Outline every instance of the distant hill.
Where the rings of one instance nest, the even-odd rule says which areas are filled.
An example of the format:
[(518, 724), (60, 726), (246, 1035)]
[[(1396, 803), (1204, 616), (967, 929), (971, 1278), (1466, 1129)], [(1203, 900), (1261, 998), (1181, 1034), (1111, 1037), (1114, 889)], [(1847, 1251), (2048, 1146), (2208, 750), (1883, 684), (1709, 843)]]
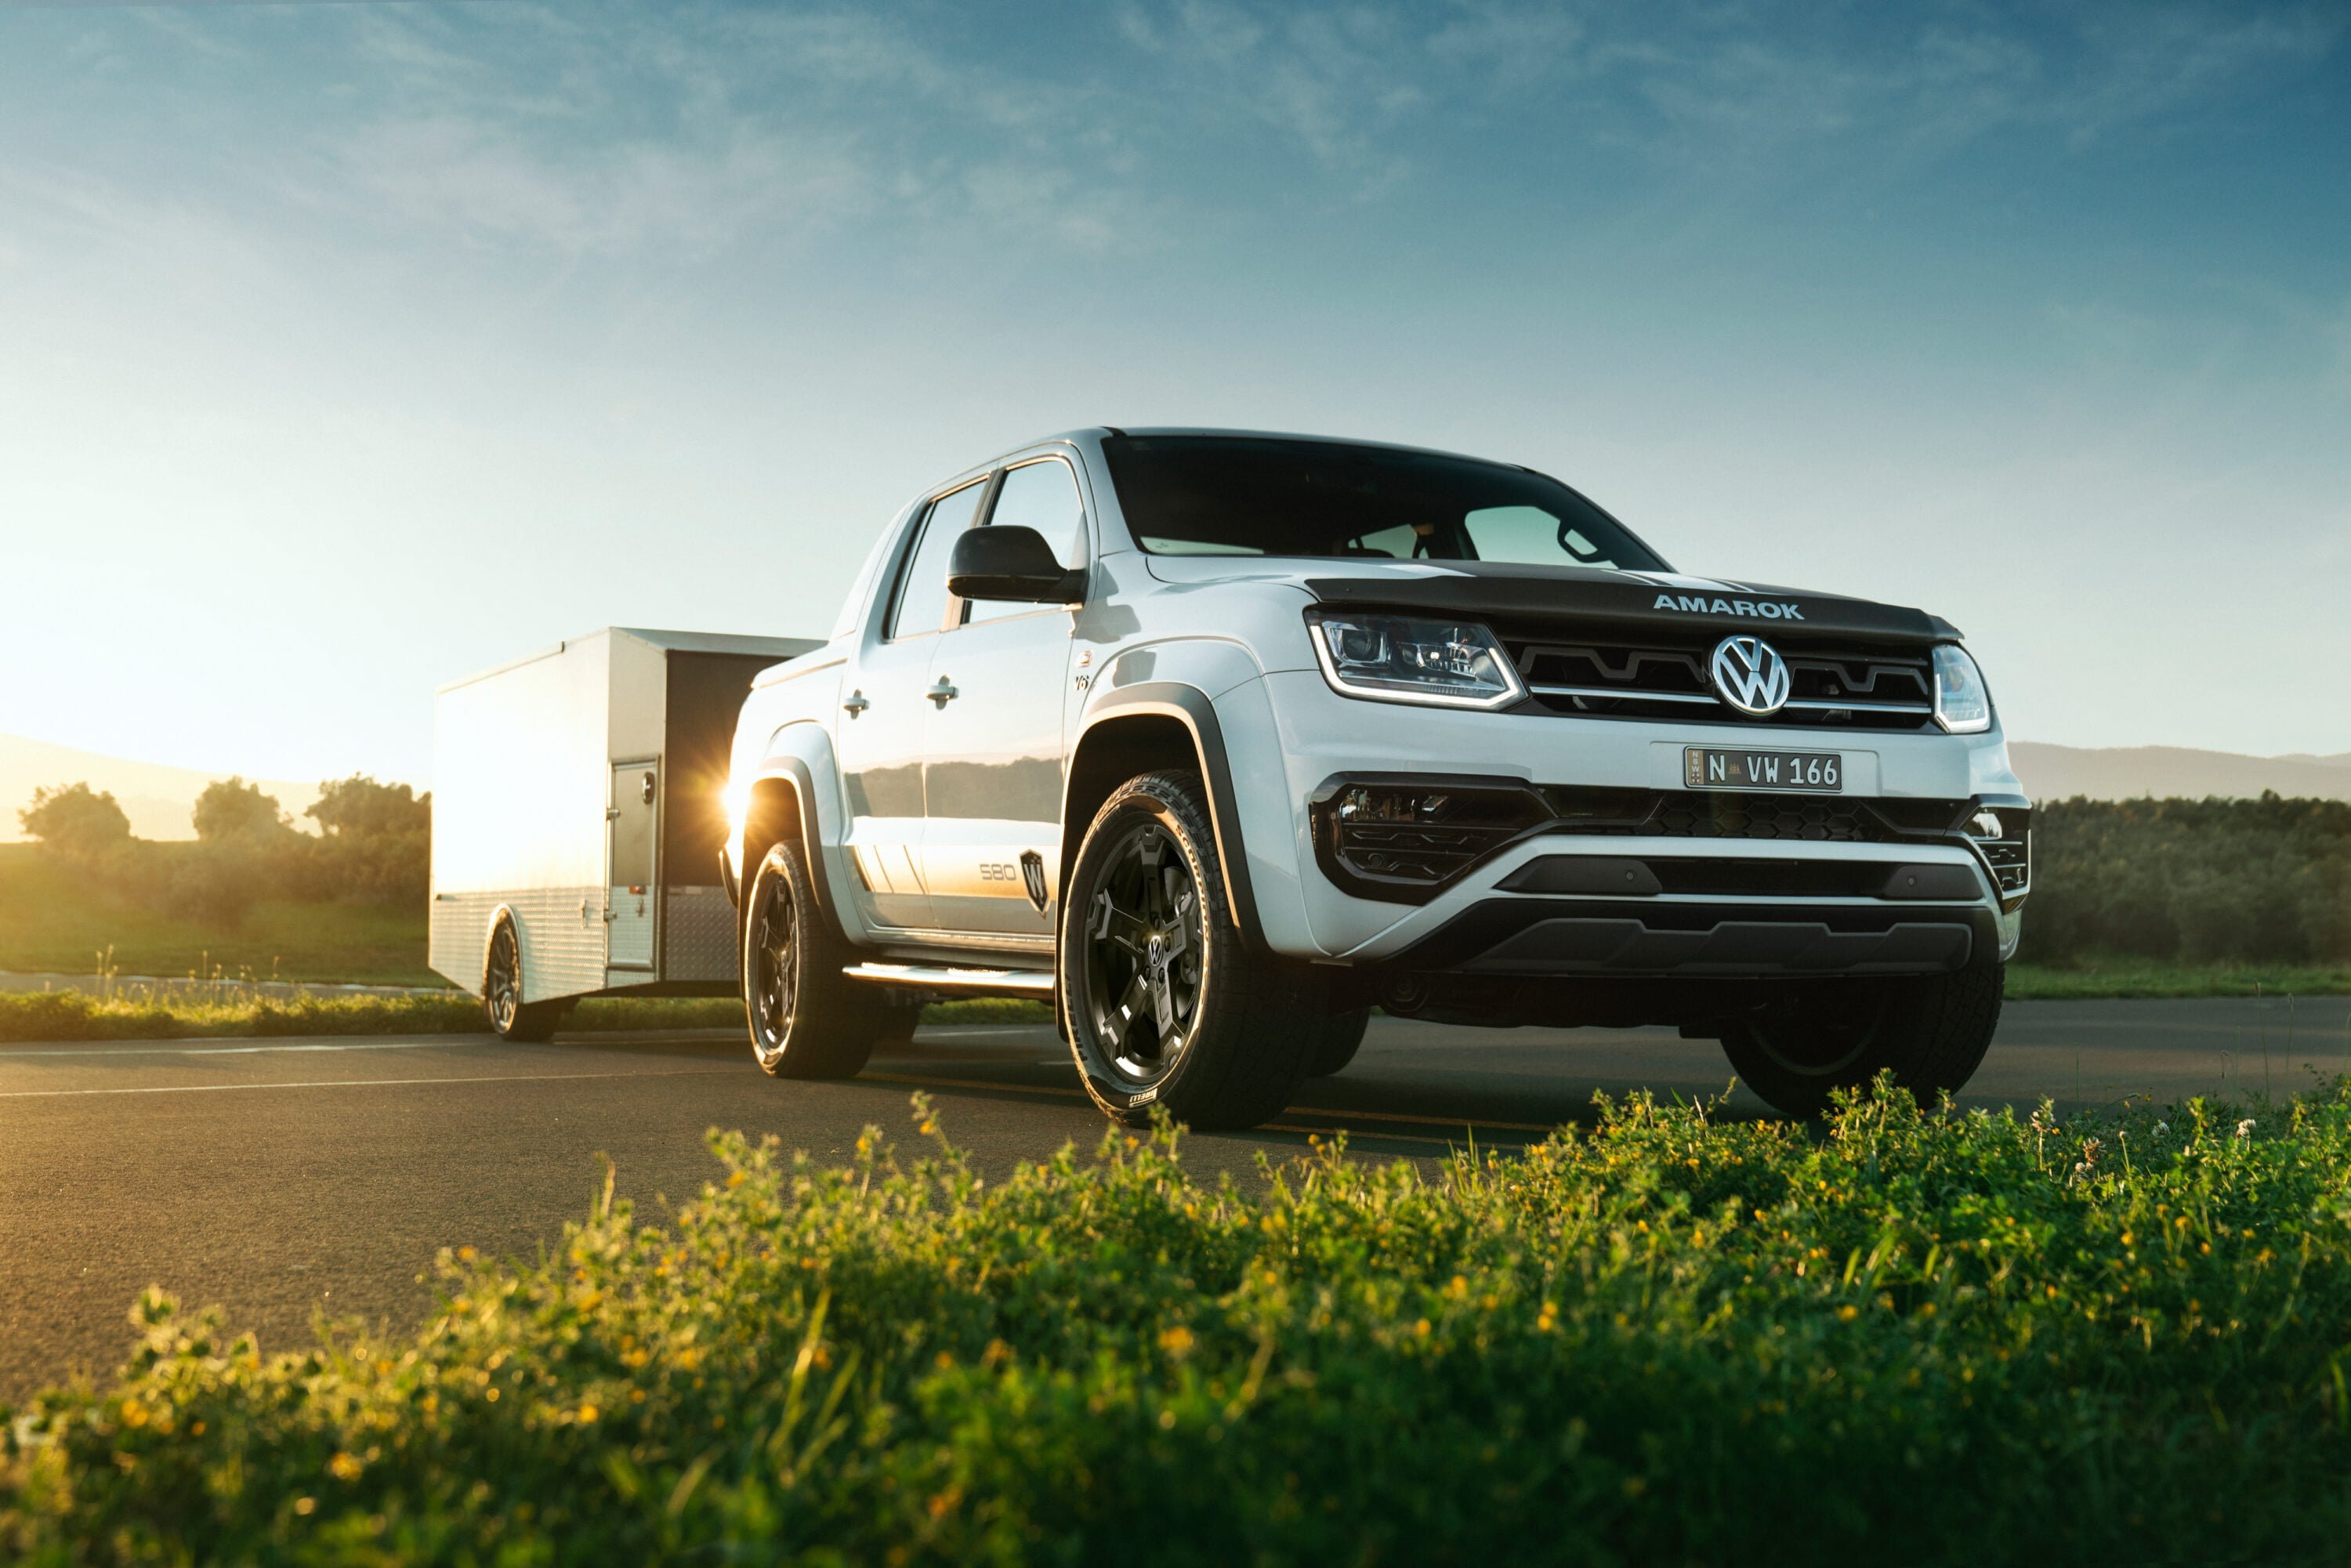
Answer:
[[(192, 812), (195, 798), (209, 782), (230, 777), (103, 756), (18, 737), (0, 736), (0, 843), (22, 840), (17, 815), (38, 789), (86, 781), (95, 789), (112, 793), (129, 818), (133, 834), (152, 840), (193, 840)], [(253, 779), (303, 826), (312, 826), (300, 813), (318, 798), (318, 784)]]
[(2081, 748), (2044, 743), (2012, 741), (2009, 748), (2017, 774), (2035, 799), (2054, 800), (2076, 796), (2116, 800), (2142, 797), (2255, 797), (2269, 789), (2286, 796), (2351, 800), (2351, 752), (2326, 757), (2297, 754), (2269, 758), (2177, 747)]

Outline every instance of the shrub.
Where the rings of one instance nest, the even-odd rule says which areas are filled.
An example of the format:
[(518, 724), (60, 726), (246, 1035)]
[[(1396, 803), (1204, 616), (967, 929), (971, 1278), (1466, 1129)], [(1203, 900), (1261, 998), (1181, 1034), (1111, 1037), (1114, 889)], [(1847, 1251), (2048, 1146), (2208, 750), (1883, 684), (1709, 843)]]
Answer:
[(2034, 890), (2025, 915), (2022, 957), (2038, 962), (2076, 962), (2095, 956), (2122, 956), (2204, 963), (2337, 964), (2351, 960), (2351, 802), (2283, 799), (2270, 793), (2257, 800), (2061, 801), (2043, 806), (2034, 821)]
[(2341, 1333), (2351, 1299), (2351, 1103), (2340, 1088), (2250, 1123), (2210, 1105), (2060, 1126), (2052, 1115), (1921, 1114), (1898, 1092), (1846, 1106), (1821, 1131), (1633, 1099), (1519, 1155), (1458, 1155), (1433, 1175), (1322, 1149), (1249, 1189), (1189, 1180), (1174, 1136), (1107, 1137), (1091, 1164), (1064, 1153), (985, 1185), (953, 1148), (902, 1162), (870, 1130), (845, 1167), (714, 1134), (722, 1176), (664, 1228), (609, 1199), (535, 1263), (441, 1255), (442, 1306), (413, 1335), (344, 1327), (310, 1352), (276, 1357), (155, 1292), (137, 1307), (141, 1348), (106, 1387), (44, 1394), (5, 1430), (0, 1540), (31, 1561), (908, 1562), (1952, 1562), (1992, 1555), (2170, 1561), (2332, 1558), (2351, 1522), (2351, 1419)]

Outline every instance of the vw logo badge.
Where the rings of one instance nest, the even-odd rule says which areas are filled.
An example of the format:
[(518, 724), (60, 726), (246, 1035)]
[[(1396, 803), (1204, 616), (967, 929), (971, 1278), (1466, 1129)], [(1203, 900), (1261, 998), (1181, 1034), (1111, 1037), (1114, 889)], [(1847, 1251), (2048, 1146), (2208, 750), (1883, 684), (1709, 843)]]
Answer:
[(1722, 641), (1713, 652), (1709, 664), (1711, 683), (1721, 700), (1741, 712), (1759, 717), (1775, 713), (1788, 701), (1792, 691), (1791, 674), (1783, 659), (1771, 645), (1753, 636), (1732, 636)]

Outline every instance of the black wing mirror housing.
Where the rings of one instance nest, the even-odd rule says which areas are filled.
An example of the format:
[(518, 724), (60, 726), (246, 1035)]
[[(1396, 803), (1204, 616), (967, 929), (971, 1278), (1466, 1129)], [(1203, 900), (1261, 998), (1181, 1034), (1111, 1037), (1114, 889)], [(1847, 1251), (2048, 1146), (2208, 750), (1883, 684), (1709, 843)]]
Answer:
[(1037, 530), (1018, 525), (984, 526), (963, 532), (951, 550), (947, 580), (949, 592), (965, 599), (1070, 604), (1083, 601), (1084, 571), (1065, 570), (1050, 547)]

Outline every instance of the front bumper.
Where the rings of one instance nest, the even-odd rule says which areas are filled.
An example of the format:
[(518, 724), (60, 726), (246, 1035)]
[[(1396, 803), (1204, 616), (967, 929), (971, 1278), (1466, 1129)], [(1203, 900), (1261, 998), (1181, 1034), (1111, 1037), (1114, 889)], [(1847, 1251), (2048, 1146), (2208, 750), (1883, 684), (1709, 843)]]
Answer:
[(1334, 957), (1407, 970), (1518, 975), (1742, 975), (1928, 972), (1954, 969), (2008, 946), (1999, 899), (1980, 862), (1964, 848), (1943, 844), (1825, 843), (1540, 834), (1503, 848), (1432, 899)]
[[(1876, 811), (1895, 828), (1868, 841), (1821, 841), (1811, 832), (1748, 837), (1688, 824), (1720, 805), (1713, 792), (1683, 790), (1682, 747), (1753, 745), (1754, 733), (1737, 725), (1468, 713), (1342, 698), (1312, 673), (1279, 672), (1216, 699), (1230, 744), (1280, 757), (1281, 768), (1234, 770), (1266, 934), (1278, 951), (1392, 975), (1416, 970), (1501, 977), (1767, 977), (1935, 972), (2014, 952), (2027, 884), (1959, 827), (1980, 804), (2009, 811), (2026, 805), (1998, 729), (1980, 735), (1774, 731), (1774, 747), (1839, 752), (1848, 789), (1838, 796), (1775, 795), (1774, 808)], [(1442, 776), (1513, 782), (1541, 791), (1628, 791), (1673, 806), (1680, 821), (1656, 816), (1596, 831), (1566, 821), (1538, 823), (1485, 852), (1419, 903), (1364, 895), (1331, 873), (1313, 804), (1343, 779)], [(1606, 861), (1648, 868), (1636, 897), (1593, 869)], [(1890, 887), (1885, 877), (1907, 867), (1928, 872), (1931, 895)], [(1565, 870), (1540, 875), (1526, 869), (1541, 861)], [(1941, 802), (1952, 814), (1922, 824)]]

